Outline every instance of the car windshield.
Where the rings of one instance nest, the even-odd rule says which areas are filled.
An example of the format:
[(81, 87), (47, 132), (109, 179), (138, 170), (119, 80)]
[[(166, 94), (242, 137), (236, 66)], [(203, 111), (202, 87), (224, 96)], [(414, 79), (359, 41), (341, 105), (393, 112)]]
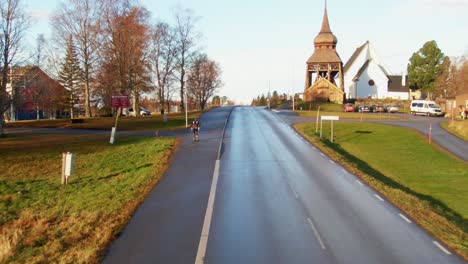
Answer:
[(429, 107), (432, 108), (438, 108), (440, 107), (436, 104), (429, 104)]

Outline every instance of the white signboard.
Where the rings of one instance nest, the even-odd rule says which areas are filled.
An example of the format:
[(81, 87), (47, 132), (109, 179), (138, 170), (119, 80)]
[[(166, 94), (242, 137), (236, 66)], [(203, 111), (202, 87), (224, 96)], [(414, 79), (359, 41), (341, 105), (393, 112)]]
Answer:
[(321, 120), (326, 120), (335, 121), (339, 120), (339, 116), (321, 116)]

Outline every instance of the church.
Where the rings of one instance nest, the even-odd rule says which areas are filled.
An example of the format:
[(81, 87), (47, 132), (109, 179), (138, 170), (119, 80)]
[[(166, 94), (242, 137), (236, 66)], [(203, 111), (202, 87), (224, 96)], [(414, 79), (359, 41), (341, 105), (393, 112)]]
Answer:
[(327, 6), (325, 5), (324, 13), (321, 30), (314, 40), (314, 52), (307, 61), (304, 94), (304, 101), (325, 101), (342, 104), (345, 100), (362, 98), (383, 99), (389, 98), (403, 100), (409, 100), (409, 87), (406, 81), (407, 75), (393, 75), (390, 70), (386, 67), (372, 46), (369, 41), (356, 49), (344, 67), (340, 57), (336, 50), (338, 39), (331, 31), (328, 16)]
[(347, 99), (367, 98), (378, 99), (384, 99), (389, 98), (403, 100), (409, 100), (409, 87), (406, 80), (408, 76), (404, 75), (393, 75), (380, 58), (369, 41), (366, 41), (365, 43), (356, 49), (344, 67), (344, 80), (345, 84), (344, 89)]

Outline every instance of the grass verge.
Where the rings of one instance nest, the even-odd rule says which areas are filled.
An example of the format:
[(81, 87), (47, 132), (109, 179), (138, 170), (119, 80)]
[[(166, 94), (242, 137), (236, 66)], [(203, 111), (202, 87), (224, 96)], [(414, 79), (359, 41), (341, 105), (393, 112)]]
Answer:
[[(162, 176), (168, 166), (170, 157), (175, 145), (175, 139), (131, 137), (120, 137), (116, 145), (108, 145), (108, 136), (44, 135), (10, 136), (0, 142), (0, 239), (0, 262), (23, 263), (97, 263), (103, 250), (129, 219), (139, 204)], [(60, 184), (61, 166), (61, 154), (64, 150), (76, 153), (75, 166), (75, 175), (71, 177), (69, 185), (64, 186)]]
[(443, 122), (439, 125), (450, 133), (455, 135), (461, 138), (466, 141), (468, 141), (468, 120), (456, 120), (452, 122)]
[[(315, 124), (300, 124), (295, 126), (296, 130), (333, 159), (338, 162), (384, 196), (408, 215), (435, 237), (442, 241), (460, 255), (468, 260), (468, 196), (468, 164), (432, 145), (427, 144), (426, 140), (417, 133), (404, 128), (378, 124), (362, 123), (337, 123), (335, 127), (335, 143), (331, 143), (327, 138), (321, 139), (315, 134)], [(330, 135), (329, 126), (324, 127), (324, 135)]]
[[(41, 128), (64, 128), (85, 129), (110, 130), (115, 124), (115, 117), (97, 117), (95, 118), (83, 118), (83, 123), (79, 123), (71, 124), (70, 119), (42, 120), (32, 120), (12, 122), (7, 124), (7, 127), (18, 128), (18, 127)], [(185, 128), (185, 114), (172, 114), (168, 116), (168, 122), (164, 123), (162, 115), (158, 115), (146, 117), (119, 117), (118, 126), (118, 130), (169, 130)], [(200, 112), (195, 112), (188, 115), (189, 120), (200, 117)]]

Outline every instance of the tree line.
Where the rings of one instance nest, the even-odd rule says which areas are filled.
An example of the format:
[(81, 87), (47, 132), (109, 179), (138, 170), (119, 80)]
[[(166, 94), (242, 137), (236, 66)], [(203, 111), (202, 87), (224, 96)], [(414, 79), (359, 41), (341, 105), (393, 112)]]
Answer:
[[(174, 11), (172, 23), (162, 21), (154, 22), (150, 12), (136, 1), (130, 0), (63, 0), (53, 13), (51, 20), (52, 36), (48, 40), (42, 35), (38, 36), (33, 58), (35, 64), (57, 79), (68, 91), (65, 99), (73, 116), (73, 105), (78, 103), (84, 107), (84, 116), (89, 117), (98, 113), (91, 109), (99, 109), (103, 113), (111, 113), (111, 95), (129, 95), (134, 109), (138, 109), (142, 94), (154, 94), (157, 100), (160, 113), (170, 111), (170, 101), (176, 98), (180, 100), (180, 109), (184, 111), (186, 98), (196, 101), (199, 109), (203, 110), (218, 88), (222, 86), (220, 65), (203, 52), (200, 46), (201, 35), (196, 27), (198, 19), (191, 10), (178, 8)], [(0, 7), (0, 36), (1, 62), (0, 121), (2, 121), (11, 99), (6, 89), (10, 80), (9, 74), (12, 67), (22, 63), (18, 58), (18, 54), (26, 52), (23, 43), (27, 30), (31, 27), (32, 20), (28, 16), (22, 0), (0, 0)]]

